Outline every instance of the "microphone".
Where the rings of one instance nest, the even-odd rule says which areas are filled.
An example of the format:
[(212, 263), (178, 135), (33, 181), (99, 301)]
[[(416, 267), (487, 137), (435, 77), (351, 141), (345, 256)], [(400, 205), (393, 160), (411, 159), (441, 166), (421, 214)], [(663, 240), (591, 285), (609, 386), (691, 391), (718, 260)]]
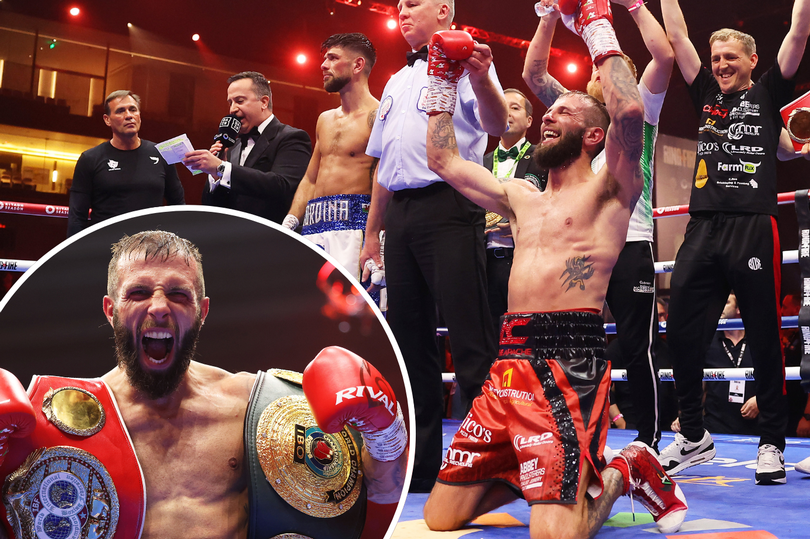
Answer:
[(223, 117), (220, 123), (218, 132), (214, 137), (214, 142), (220, 142), (225, 150), (231, 147), (235, 144), (241, 128), (241, 123), (235, 114), (230, 114), (224, 117)]

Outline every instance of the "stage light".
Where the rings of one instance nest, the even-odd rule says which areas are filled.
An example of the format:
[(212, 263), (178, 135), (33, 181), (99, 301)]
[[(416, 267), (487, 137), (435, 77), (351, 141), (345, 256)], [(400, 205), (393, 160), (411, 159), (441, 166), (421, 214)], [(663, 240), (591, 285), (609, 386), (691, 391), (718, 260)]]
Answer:
[(70, 15), (75, 17), (79, 15), (81, 11), (80, 10), (78, 7), (71, 7), (69, 11)]
[(298, 64), (302, 64), (306, 63), (307, 59), (306, 55), (302, 53), (301, 53), (297, 55), (296, 60), (296, 61)]
[(195, 43), (196, 42), (200, 40), (200, 35), (196, 33), (192, 35), (192, 39)]
[(132, 23), (127, 23), (127, 27), (129, 28), (133, 28), (133, 27)]
[(567, 66), (567, 70), (569, 73), (573, 73), (577, 72), (578, 68), (576, 64), (574, 63), (569, 63)]
[(53, 39), (51, 43), (49, 45), (49, 49), (53, 49), (56, 47), (57, 41), (56, 39)]
[(392, 30), (396, 29), (397, 25), (397, 21), (393, 19), (389, 19), (386, 24), (388, 29)]

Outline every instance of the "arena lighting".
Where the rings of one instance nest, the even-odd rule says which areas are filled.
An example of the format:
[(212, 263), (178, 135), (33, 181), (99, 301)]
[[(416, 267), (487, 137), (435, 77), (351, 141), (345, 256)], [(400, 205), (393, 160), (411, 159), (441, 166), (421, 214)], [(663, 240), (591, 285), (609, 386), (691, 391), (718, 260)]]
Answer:
[(0, 152), (4, 152), (9, 153), (33, 157), (41, 157), (76, 162), (81, 154), (75, 153), (65, 152), (50, 150), (45, 150), (23, 146), (19, 146), (12, 144), (0, 142)]
[(195, 42), (199, 41), (200, 39), (200, 35), (196, 33), (194, 34), (193, 34), (191, 39)]
[(392, 30), (396, 29), (397, 25), (397, 21), (393, 19), (388, 19), (386, 25), (388, 29)]
[(577, 72), (578, 67), (577, 66), (575, 63), (569, 63), (567, 66), (567, 70), (569, 73), (573, 73)]
[(79, 8), (77, 7), (71, 7), (69, 11), (70, 15), (75, 17), (79, 15), (81, 12)]
[(134, 27), (133, 26), (132, 23), (127, 23), (127, 27), (130, 28)]
[(306, 63), (307, 59), (306, 55), (302, 53), (299, 53), (296, 57), (296, 61), (297, 63), (302, 65)]

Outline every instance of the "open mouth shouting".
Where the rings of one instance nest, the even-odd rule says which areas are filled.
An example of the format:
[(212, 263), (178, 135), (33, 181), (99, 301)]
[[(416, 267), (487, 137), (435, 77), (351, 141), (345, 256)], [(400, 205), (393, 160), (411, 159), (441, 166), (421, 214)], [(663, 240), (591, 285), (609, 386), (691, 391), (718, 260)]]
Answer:
[(150, 363), (156, 365), (162, 365), (167, 359), (174, 346), (174, 337), (171, 331), (165, 328), (154, 327), (146, 329), (142, 333), (141, 344), (147, 358)]
[(542, 133), (542, 140), (541, 144), (545, 144), (549, 142), (560, 138), (560, 133), (549, 129), (545, 129)]

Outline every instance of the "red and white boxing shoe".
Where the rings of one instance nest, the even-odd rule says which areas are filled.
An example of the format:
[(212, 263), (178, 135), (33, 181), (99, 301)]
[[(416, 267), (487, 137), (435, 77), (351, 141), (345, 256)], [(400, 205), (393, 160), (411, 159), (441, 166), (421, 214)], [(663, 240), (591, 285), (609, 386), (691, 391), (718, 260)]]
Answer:
[(624, 479), (624, 488), (623, 493), (631, 495), (631, 501), (637, 498), (652, 515), (661, 533), (677, 533), (685, 519), (688, 507), (685, 497), (679, 486), (664, 471), (654, 453), (645, 443), (636, 441), (630, 444), (617, 454), (608, 466), (621, 472)]

